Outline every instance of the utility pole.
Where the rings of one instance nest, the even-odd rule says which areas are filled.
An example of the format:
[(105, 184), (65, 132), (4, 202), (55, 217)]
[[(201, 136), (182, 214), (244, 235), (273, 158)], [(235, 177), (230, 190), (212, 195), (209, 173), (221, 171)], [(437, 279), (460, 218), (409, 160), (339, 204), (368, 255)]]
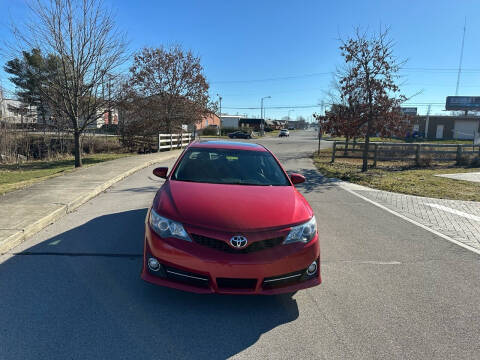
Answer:
[[(263, 105), (264, 99), (270, 99), (271, 97), (272, 96), (261, 97), (261, 115), (260, 117), (262, 122), (262, 120), (264, 121)], [(264, 130), (263, 132), (264, 127), (264, 123), (262, 123), (260, 124), (261, 136), (265, 135), (264, 134)]]
[(462, 65), (464, 48), (464, 44), (466, 29), (466, 16), (464, 24), (462, 41), (461, 46), (460, 62), (459, 63), (458, 73), (456, 87), (455, 96), (457, 96), (458, 95), (460, 79)]
[(428, 105), (428, 106), (426, 118), (425, 128), (425, 132), (424, 137), (427, 138), (428, 138), (428, 134), (429, 120), (431, 108), (431, 104)]
[[(319, 119), (318, 120), (318, 154), (320, 157), (321, 145), (322, 131), (321, 124), (321, 118)], [(320, 115), (322, 116), (326, 116), (324, 114), (324, 102), (322, 99), (321, 104), (321, 111)]]
[(222, 95), (221, 97), (218, 93), (217, 95), (219, 98), (219, 128), (220, 134), (218, 135), (221, 135), (221, 125), (222, 117), (221, 119), (222, 111)]

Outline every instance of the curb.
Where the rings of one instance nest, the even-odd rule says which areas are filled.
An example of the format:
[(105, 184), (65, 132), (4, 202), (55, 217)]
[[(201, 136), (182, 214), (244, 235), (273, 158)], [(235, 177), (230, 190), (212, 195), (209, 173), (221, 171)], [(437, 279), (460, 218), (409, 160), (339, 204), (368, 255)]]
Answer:
[(35, 234), (44, 228), (58, 220), (90, 200), (116, 183), (122, 180), (136, 172), (142, 169), (162, 161), (177, 157), (180, 154), (176, 152), (159, 159), (153, 159), (143, 163), (122, 173), (98, 186), (85, 194), (83, 194), (67, 204), (61, 205), (56, 209), (42, 218), (27, 226), (6, 238), (0, 242), (0, 255), (6, 254), (8, 251), (24, 242), (29, 237)]

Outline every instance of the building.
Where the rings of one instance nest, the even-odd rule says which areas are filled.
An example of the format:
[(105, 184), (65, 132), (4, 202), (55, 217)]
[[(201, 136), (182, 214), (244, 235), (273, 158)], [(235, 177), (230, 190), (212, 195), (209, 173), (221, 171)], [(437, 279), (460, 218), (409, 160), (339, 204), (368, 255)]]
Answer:
[(248, 128), (248, 130), (259, 131), (263, 128), (265, 127), (265, 121), (264, 119), (254, 118), (240, 118), (239, 121), (239, 127), (243, 129)]
[(220, 117), (213, 113), (209, 113), (208, 115), (204, 116), (203, 116), (202, 120), (198, 122), (195, 124), (196, 130), (199, 130), (204, 129), (208, 127), (220, 127), (221, 123)]
[(416, 116), (413, 128), (413, 133), (416, 133), (426, 138), (433, 139), (462, 139), (473, 140), (480, 132), (480, 117), (476, 116), (465, 116)]
[(109, 120), (109, 112), (108, 110), (103, 113), (103, 122), (100, 126), (104, 124), (107, 125), (118, 125), (118, 121), (119, 113), (117, 109), (111, 109), (111, 117)]
[(273, 129), (276, 130), (280, 130), (288, 127), (287, 122), (286, 120), (273, 120)]
[(239, 121), (244, 117), (237, 115), (221, 115), (221, 124), (222, 128), (232, 128), (236, 129), (239, 128)]
[(268, 128), (273, 130), (275, 127), (275, 123), (271, 120), (265, 120), (265, 128)]
[(297, 130), (300, 129), (307, 129), (308, 125), (308, 123), (304, 120), (288, 120), (288, 128)]
[(2, 122), (13, 124), (36, 124), (38, 121), (38, 116), (37, 111), (35, 106), (29, 106), (24, 104), (18, 100), (10, 99), (6, 99), (0, 98), (0, 118)]

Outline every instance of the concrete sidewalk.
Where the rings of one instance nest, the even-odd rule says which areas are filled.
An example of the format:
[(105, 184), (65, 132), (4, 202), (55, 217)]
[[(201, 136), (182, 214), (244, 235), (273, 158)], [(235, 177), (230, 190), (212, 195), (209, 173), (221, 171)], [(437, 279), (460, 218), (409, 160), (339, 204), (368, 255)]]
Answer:
[(79, 169), (64, 175), (45, 180), (26, 188), (8, 193), (0, 197), (0, 254), (4, 253), (21, 243), (27, 238), (61, 217), (83, 204), (117, 182), (139, 170), (156, 163), (179, 156), (180, 150), (134, 156), (122, 158)]
[(480, 172), (471, 172), (469, 173), (464, 173), (444, 174), (437, 175), (435, 176), (450, 178), (456, 180), (460, 180), (474, 182), (480, 182)]

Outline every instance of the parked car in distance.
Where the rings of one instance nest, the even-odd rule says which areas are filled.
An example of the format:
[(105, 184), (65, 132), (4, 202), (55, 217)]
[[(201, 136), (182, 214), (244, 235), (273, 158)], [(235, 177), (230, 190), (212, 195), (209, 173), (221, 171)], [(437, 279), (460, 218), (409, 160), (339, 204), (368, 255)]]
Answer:
[(287, 129), (281, 129), (278, 136), (281, 137), (289, 137), (289, 130)]
[(316, 221), (312, 208), (294, 185), (306, 181), (302, 175), (293, 173), (287, 174), (273, 154), (263, 146), (244, 142), (222, 141), (204, 141), (191, 143), (177, 161), (169, 173), (166, 167), (154, 168), (153, 174), (166, 180), (158, 191), (146, 216), (143, 259), (142, 279), (154, 284), (197, 293), (248, 294), (270, 295), (284, 293), (291, 293), (320, 284), (320, 245)]
[(228, 136), (229, 138), (236, 139), (236, 138), (241, 139), (252, 139), (251, 134), (248, 133), (243, 131), (235, 131), (237, 132), (229, 133)]
[(289, 127), (288, 130), (295, 130), (295, 128), (293, 127)]

